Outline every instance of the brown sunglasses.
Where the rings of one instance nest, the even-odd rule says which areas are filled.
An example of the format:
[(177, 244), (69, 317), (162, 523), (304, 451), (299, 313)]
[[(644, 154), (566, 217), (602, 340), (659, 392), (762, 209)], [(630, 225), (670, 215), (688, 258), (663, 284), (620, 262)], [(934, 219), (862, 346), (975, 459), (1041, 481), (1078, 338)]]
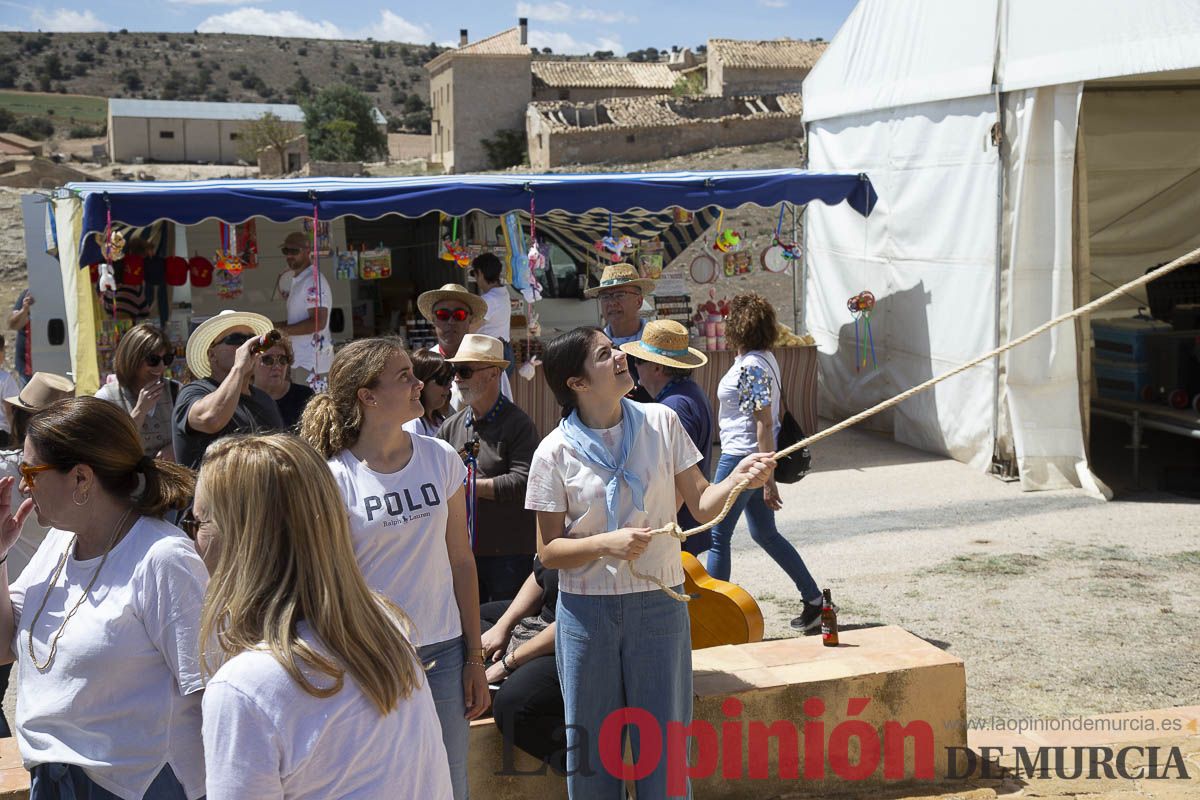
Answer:
[(32, 465), (22, 461), (18, 464), (18, 469), (22, 477), (22, 481), (31, 491), (34, 487), (35, 479), (38, 474), (56, 468), (51, 464)]

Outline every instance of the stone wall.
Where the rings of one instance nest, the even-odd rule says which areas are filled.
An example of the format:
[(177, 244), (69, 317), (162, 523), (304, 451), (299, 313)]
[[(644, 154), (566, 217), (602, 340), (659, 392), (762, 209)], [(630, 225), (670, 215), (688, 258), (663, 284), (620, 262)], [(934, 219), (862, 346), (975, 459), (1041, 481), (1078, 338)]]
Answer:
[(508, 56), (455, 58), (450, 69), (453, 74), (449, 108), (452, 118), (448, 122), (443, 115), (443, 124), (449, 127), (448, 135), (453, 148), (441, 156), (447, 172), (461, 173), (489, 169), (489, 164), (482, 140), (493, 138), (500, 129), (521, 130), (524, 125), (524, 112), (532, 97), (532, 77), (528, 58)]
[(800, 69), (751, 69), (723, 66), (715, 70), (718, 76), (716, 86), (712, 83), (714, 71), (710, 66), (709, 79), (709, 93), (728, 97), (739, 95), (751, 94), (800, 92), (802, 83), (810, 70), (806, 68)]

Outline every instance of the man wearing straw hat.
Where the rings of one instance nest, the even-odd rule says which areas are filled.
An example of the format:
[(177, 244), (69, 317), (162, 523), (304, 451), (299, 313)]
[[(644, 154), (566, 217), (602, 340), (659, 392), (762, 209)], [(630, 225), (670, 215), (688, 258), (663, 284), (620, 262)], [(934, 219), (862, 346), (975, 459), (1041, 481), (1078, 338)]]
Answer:
[(447, 360), (455, 367), (455, 384), (466, 404), (462, 410), (446, 419), (436, 435), (461, 452), (479, 442), (475, 462), (475, 508), (471, 515), (481, 602), (513, 599), (531, 571), (536, 545), (536, 514), (524, 507), (530, 463), (540, 440), (532, 418), (500, 393), (500, 379), (509, 363), (503, 354), (503, 343), (495, 337), (467, 333), (454, 356)]
[[(486, 301), (457, 284), (448, 283), (438, 289), (422, 293), (417, 300), (418, 309), (422, 316), (434, 326), (438, 344), (428, 349), (449, 360), (455, 356), (465, 336), (478, 330), (484, 323), (488, 308)], [(450, 404), (456, 412), (464, 407), (464, 398), (456, 382), (452, 387)], [(507, 374), (501, 374), (500, 391), (508, 400), (512, 400), (512, 390)]]
[(273, 324), (267, 317), (254, 313), (225, 310), (203, 322), (189, 337), (186, 348), (187, 367), (196, 380), (180, 388), (173, 412), (172, 435), (176, 461), (194, 469), (198, 468), (208, 446), (221, 437), (237, 433), (258, 433), (284, 429), (285, 425), (274, 400), (262, 390), (251, 385), (261, 337), (273, 329)]
[[(644, 295), (654, 289), (656, 281), (641, 277), (635, 267), (627, 263), (618, 263), (605, 266), (599, 285), (585, 290), (585, 296), (598, 298), (600, 313), (605, 323), (603, 331), (617, 347), (639, 340), (646, 323), (640, 316)], [(649, 402), (651, 398), (645, 389), (640, 388), (639, 364), (636, 359), (630, 359), (628, 363), (630, 372), (635, 382), (635, 389), (627, 396), (641, 402)]]
[[(713, 416), (710, 403), (704, 391), (691, 377), (692, 370), (705, 365), (708, 359), (704, 353), (688, 346), (688, 332), (680, 323), (672, 320), (646, 322), (639, 340), (620, 345), (621, 351), (642, 361), (639, 369), (640, 383), (654, 401), (665, 405), (675, 411), (683, 426), (702, 456), (699, 466), (705, 476), (711, 476), (711, 458), (713, 439)], [(711, 534), (706, 532), (688, 538), (683, 544), (683, 549), (697, 556), (711, 547)], [(699, 525), (685, 505), (679, 508), (677, 522), (685, 530)]]

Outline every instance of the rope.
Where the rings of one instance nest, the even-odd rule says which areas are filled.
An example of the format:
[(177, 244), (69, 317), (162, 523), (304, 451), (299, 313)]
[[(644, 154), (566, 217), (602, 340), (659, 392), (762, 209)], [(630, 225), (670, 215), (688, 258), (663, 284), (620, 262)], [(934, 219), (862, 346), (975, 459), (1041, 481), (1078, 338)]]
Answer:
[[(784, 458), (801, 449), (823, 440), (872, 416), (889, 409), (942, 382), (1023, 344), (1062, 323), (1085, 315), (1112, 302), (1130, 290), (1143, 286), (1184, 266), (1200, 261), (1200, 247), (1181, 257), (1128, 282), (1099, 298), (1047, 321), (1014, 340), (996, 348), (821, 431), (805, 438), (773, 454), (775, 460)], [(742, 479), (731, 491), (718, 515), (707, 523), (683, 532), (674, 521), (652, 531), (650, 535), (670, 535), (681, 540), (707, 531), (722, 521), (728, 514), (738, 495), (748, 487), (748, 480)], [(655, 577), (642, 574), (635, 570), (632, 562), (628, 562), (634, 576), (653, 583), (676, 600), (685, 601), (689, 599), (666, 586)]]

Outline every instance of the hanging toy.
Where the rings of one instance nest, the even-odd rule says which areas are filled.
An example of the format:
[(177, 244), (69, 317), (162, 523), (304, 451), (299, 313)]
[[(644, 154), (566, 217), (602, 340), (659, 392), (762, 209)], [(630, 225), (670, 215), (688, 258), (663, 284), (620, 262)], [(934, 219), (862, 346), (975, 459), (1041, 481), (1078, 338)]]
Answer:
[[(878, 368), (874, 347), (870, 318), (876, 304), (875, 296), (869, 291), (863, 291), (847, 300), (847, 306), (855, 321), (856, 341), (855, 353), (856, 357), (856, 372), (866, 367), (868, 363), (867, 358), (869, 344), (870, 360), (873, 368)], [(862, 337), (860, 333), (860, 322), (865, 324), (866, 337)]]
[(95, 234), (97, 242), (100, 246), (102, 257), (109, 262), (119, 261), (124, 257), (125, 243), (124, 235), (120, 231), (114, 230), (110, 227), (102, 234)]
[(782, 249), (782, 257), (786, 260), (790, 261), (799, 259), (801, 257), (800, 246), (797, 242), (784, 240), (782, 236), (782, 225), (786, 208), (786, 204), (781, 204), (777, 227), (773, 239), (775, 245)]
[[(245, 265), (236, 248), (236, 244), (231, 244), (229, 226), (222, 221), (219, 225), (219, 237), (220, 245), (214, 256), (214, 265), (216, 270), (233, 275), (240, 275)], [(239, 283), (236, 296), (240, 296), (240, 280)]]
[(98, 288), (101, 293), (108, 292), (116, 290), (116, 282), (112, 264), (106, 261), (100, 264), (99, 269)]
[(472, 258), (465, 244), (458, 244), (458, 217), (453, 218), (451, 237), (443, 240), (439, 257), (443, 260), (454, 262), (461, 268), (469, 268)]
[(722, 208), (716, 226), (718, 233), (715, 238), (712, 246), (714, 250), (724, 253), (726, 253), (740, 248), (741, 240), (741, 234), (731, 229), (723, 229), (724, 211)]
[(615, 237), (613, 233), (613, 217), (610, 212), (608, 222), (608, 234), (595, 243), (595, 249), (603, 257), (608, 258), (613, 264), (622, 261), (622, 252), (633, 248), (634, 244), (632, 238), (628, 236)]

